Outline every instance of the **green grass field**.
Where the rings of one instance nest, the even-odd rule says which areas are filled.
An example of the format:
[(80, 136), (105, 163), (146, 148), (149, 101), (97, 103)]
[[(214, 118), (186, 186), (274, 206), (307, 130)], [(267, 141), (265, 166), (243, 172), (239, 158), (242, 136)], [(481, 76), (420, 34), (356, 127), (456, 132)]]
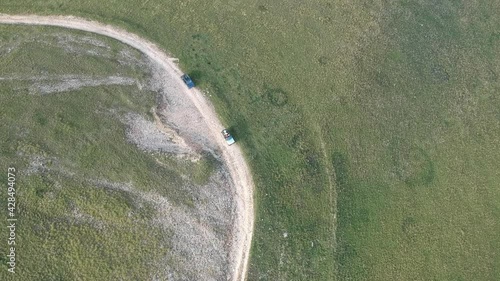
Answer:
[(248, 280), (500, 280), (500, 235), (500, 188), (500, 101), (499, 97), (500, 47), (498, 4), (494, 1), (471, 2), (467, 1), (362, 1), (354, 4), (349, 1), (285, 1), (269, 3), (262, 1), (241, 2), (171, 1), (147, 1), (140, 5), (135, 1), (89, 1), (77, 3), (60, 1), (27, 1), (26, 5), (13, 1), (3, 1), (3, 12), (13, 13), (72, 14), (116, 24), (156, 42), (181, 60), (181, 66), (192, 75), (200, 87), (210, 91), (220, 116), (231, 128), (244, 149), (253, 171), (256, 183), (257, 220)]

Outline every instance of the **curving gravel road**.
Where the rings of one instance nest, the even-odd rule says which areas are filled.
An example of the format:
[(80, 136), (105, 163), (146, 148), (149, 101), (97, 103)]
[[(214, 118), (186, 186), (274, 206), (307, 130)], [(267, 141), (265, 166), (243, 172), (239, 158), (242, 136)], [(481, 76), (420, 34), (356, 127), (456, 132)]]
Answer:
[[(218, 119), (213, 107), (198, 89), (189, 89), (183, 85), (184, 93), (196, 107), (206, 123), (206, 128), (217, 143), (222, 152), (222, 156), (226, 163), (234, 183), (236, 196), (235, 200), (237, 212), (236, 225), (233, 237), (232, 249), (230, 255), (233, 270), (231, 280), (245, 280), (246, 276), (253, 230), (254, 217), (253, 198), (253, 182), (250, 171), (240, 149), (237, 144), (228, 147), (220, 134), (223, 127)], [(167, 54), (151, 42), (122, 29), (96, 22), (70, 16), (10, 15), (0, 14), (0, 23), (9, 24), (41, 25), (62, 27), (95, 33), (113, 38), (133, 47), (144, 53), (152, 60), (159, 64), (166, 73), (178, 78), (178, 83), (183, 84), (180, 78), (182, 72)]]

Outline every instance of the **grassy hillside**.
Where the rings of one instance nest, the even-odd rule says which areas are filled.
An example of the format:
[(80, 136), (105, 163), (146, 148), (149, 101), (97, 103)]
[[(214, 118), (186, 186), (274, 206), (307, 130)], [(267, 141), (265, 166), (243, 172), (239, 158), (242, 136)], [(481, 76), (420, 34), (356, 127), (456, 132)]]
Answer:
[[(0, 144), (1, 218), (7, 219), (7, 167), (16, 168), (16, 250), (17, 262), (15, 275), (7, 272), (7, 239), (10, 230), (3, 226), (0, 231), (3, 245), (0, 249), (0, 280), (145, 280), (165, 270), (164, 259), (173, 248), (170, 235), (157, 220), (157, 206), (141, 193), (150, 191), (166, 196), (172, 205), (193, 205), (193, 196), (180, 187), (190, 183), (187, 177), (203, 183), (213, 171), (202, 160), (197, 164), (179, 161), (153, 153), (142, 152), (125, 138), (125, 126), (122, 115), (132, 112), (148, 118), (150, 109), (155, 103), (155, 93), (147, 90), (139, 91), (135, 85), (105, 85), (94, 87), (83, 87), (59, 92), (54, 90), (69, 75), (77, 80), (98, 79), (109, 75), (131, 77), (139, 83), (145, 83), (149, 71), (130, 61), (142, 61), (141, 54), (112, 40), (77, 32), (67, 32), (63, 29), (2, 26), (0, 32), (2, 40), (0, 44), (0, 103), (2, 107), (0, 114)], [(164, 165), (158, 165), (157, 159), (161, 159)], [(120, 56), (126, 53), (129, 57)]]
[(500, 211), (499, 168), (500, 102), (498, 97), (500, 65), (498, 3), (491, 1), (471, 3), (467, 1), (361, 1), (354, 4), (349, 1), (266, 2), (262, 1), (233, 2), (229, 1), (147, 1), (139, 6), (135, 0), (122, 1), (88, 1), (77, 3), (58, 1), (30, 1), (26, 4), (3, 0), (4, 13), (74, 14), (116, 24), (138, 33), (156, 42), (179, 58), (184, 69), (192, 74), (198, 84), (210, 92), (220, 115), (230, 125), (245, 150), (255, 175), (256, 185), (257, 217), (249, 280), (494, 280), (499, 278), (500, 246), (498, 217)]

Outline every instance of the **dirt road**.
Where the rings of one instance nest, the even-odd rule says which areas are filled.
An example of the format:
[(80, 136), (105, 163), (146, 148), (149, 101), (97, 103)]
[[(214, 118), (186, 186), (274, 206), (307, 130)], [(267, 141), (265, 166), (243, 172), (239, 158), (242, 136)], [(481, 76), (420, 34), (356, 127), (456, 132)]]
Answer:
[[(210, 133), (219, 146), (230, 173), (235, 186), (237, 215), (231, 253), (230, 253), (233, 272), (230, 280), (245, 280), (253, 231), (254, 214), (253, 203), (253, 182), (249, 169), (237, 144), (230, 147), (226, 144), (220, 133), (223, 128), (217, 117), (213, 107), (200, 91), (196, 89), (189, 89), (182, 85), (182, 89), (204, 118)], [(9, 15), (8, 15), (0, 14), (0, 23), (55, 26), (91, 32), (110, 37), (120, 41), (137, 49), (142, 52), (162, 67), (166, 73), (175, 77), (179, 77), (178, 83), (183, 84), (180, 78), (182, 72), (170, 57), (154, 44), (136, 35), (119, 28), (79, 18), (68, 16)]]

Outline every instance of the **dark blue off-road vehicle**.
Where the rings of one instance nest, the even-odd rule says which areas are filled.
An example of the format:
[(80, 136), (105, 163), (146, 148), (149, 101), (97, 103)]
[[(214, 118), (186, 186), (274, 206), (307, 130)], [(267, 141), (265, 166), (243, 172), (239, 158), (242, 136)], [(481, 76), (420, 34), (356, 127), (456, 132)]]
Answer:
[(195, 85), (191, 78), (186, 74), (185, 74), (181, 76), (181, 78), (188, 87), (190, 89), (194, 87)]

